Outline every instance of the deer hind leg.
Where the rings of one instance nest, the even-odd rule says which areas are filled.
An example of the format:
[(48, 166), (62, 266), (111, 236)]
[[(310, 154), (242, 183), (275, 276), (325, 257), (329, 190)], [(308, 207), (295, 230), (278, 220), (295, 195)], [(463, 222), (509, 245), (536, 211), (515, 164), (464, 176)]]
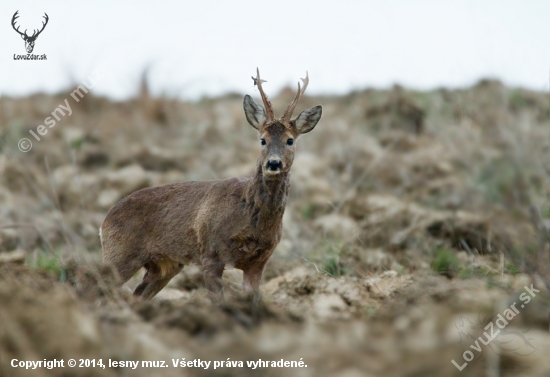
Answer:
[(163, 260), (151, 261), (145, 264), (145, 267), (147, 271), (141, 283), (136, 288), (133, 295), (146, 301), (152, 298), (166, 286), (169, 281), (183, 269), (183, 264), (167, 259), (161, 259)]
[(126, 282), (141, 269), (144, 265), (144, 261), (138, 256), (140, 255), (130, 254), (130, 257), (126, 258), (120, 257), (127, 254), (123, 253), (108, 253), (104, 252), (104, 256), (103, 258), (104, 262), (114, 267), (119, 277), (119, 285), (122, 285)]

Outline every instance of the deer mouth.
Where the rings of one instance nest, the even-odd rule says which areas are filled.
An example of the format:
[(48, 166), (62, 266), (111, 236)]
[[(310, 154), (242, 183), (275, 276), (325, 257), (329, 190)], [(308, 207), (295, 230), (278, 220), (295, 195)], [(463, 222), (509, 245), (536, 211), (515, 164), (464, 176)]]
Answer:
[(283, 171), (279, 168), (267, 167), (268, 168), (264, 169), (264, 175), (269, 177), (270, 176), (275, 176), (281, 173)]
[(283, 163), (278, 159), (274, 159), (272, 160), (270, 159), (266, 164), (264, 170), (264, 175), (269, 176), (271, 176), (279, 174), (282, 172)]

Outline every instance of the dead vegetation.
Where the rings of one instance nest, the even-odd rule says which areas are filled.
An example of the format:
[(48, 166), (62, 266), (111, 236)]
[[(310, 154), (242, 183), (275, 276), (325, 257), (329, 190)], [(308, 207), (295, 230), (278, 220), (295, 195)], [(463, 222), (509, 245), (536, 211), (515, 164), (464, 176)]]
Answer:
[[(190, 102), (150, 97), (145, 84), (136, 99), (118, 103), (90, 95), (73, 107), (73, 116), (64, 118), (25, 154), (17, 150), (17, 141), (36, 128), (69, 93), (0, 99), (0, 376), (25, 375), (9, 366), (11, 358), (30, 360), (48, 358), (98, 358), (122, 360), (168, 360), (182, 357), (209, 360), (305, 359), (308, 369), (225, 369), (205, 371), (167, 368), (158, 375), (202, 375), (451, 376), (459, 373), (450, 360), (460, 361), (482, 325), (468, 333), (463, 325), (501, 313), (531, 283), (541, 291), (508, 326), (507, 344), (518, 342), (518, 349), (486, 347), (460, 375), (481, 376), (497, 369), (500, 376), (542, 376), (550, 367), (547, 360), (550, 265), (549, 227), (550, 103), (547, 94), (508, 88), (496, 81), (485, 80), (468, 89), (416, 92), (398, 87), (387, 90), (366, 90), (339, 97), (302, 98), (302, 108), (323, 104), (324, 117), (311, 137), (299, 141), (292, 174), (292, 187), (284, 220), (283, 238), (268, 265), (262, 282), (263, 300), (257, 304), (239, 290), (243, 275), (237, 269), (224, 272), (226, 302), (216, 307), (208, 301), (200, 270), (188, 266), (150, 303), (133, 302), (127, 289), (114, 289), (111, 269), (101, 265), (97, 230), (109, 208), (120, 198), (142, 187), (186, 180), (211, 179), (250, 174), (259, 151), (255, 136), (243, 116), (241, 94)], [(108, 369), (35, 371), (33, 375), (150, 375), (147, 370)], [(285, 108), (290, 91), (283, 91), (272, 100), (276, 110)], [(127, 285), (131, 288), (140, 280), (138, 276)]]

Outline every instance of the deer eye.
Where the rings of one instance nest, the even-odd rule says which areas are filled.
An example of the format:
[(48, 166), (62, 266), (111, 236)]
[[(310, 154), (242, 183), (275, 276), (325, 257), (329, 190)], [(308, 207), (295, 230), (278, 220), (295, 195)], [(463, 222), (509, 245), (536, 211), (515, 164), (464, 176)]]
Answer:
[(264, 146), (266, 145), (266, 140), (264, 139), (259, 140), (261, 141), (261, 145)]
[(290, 138), (287, 140), (287, 145), (291, 146), (292, 144), (293, 146), (294, 140), (295, 139)]

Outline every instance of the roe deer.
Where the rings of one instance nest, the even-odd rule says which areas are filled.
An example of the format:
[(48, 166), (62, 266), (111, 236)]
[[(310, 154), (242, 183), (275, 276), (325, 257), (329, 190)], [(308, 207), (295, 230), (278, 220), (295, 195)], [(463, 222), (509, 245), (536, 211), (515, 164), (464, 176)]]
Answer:
[(225, 264), (243, 270), (243, 288), (257, 295), (260, 281), (266, 263), (280, 240), (282, 232), (282, 220), (290, 185), (290, 171), (293, 161), (298, 135), (312, 131), (322, 116), (322, 107), (317, 106), (304, 111), (291, 121), (292, 114), (309, 81), (307, 73), (302, 89), (299, 82), (297, 94), (281, 118), (275, 120), (272, 106), (262, 88), (263, 81), (257, 69), (257, 77), (253, 79), (259, 90), (265, 109), (257, 103), (248, 94), (244, 98), (244, 111), (249, 124), (259, 131), (261, 151), (254, 174), (249, 178), (230, 178), (225, 180), (184, 182), (142, 189), (131, 194), (117, 203), (110, 211), (101, 226), (100, 231), (104, 261), (114, 266), (121, 279), (121, 284), (127, 281), (143, 266), (146, 270), (144, 278), (134, 291), (134, 295), (146, 300), (155, 296), (185, 265), (192, 262), (202, 265), (206, 287), (213, 302), (223, 297), (223, 292), (221, 280)]

